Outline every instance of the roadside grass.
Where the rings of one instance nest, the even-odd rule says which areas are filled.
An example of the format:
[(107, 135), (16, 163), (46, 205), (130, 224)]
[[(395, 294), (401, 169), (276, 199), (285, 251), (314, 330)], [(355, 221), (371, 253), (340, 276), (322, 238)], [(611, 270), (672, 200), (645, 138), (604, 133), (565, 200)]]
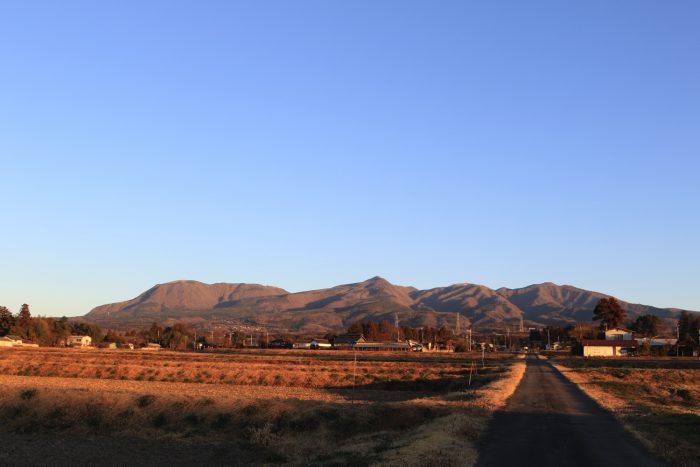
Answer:
[(553, 360), (573, 382), (577, 383), (588, 395), (613, 412), (630, 431), (652, 451), (674, 466), (697, 466), (700, 458), (700, 362), (696, 359), (598, 359), (566, 358)]

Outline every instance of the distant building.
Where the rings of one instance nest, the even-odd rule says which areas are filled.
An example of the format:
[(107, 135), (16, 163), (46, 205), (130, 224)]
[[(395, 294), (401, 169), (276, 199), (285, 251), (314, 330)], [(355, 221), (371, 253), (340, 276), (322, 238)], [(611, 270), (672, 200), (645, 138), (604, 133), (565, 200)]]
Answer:
[(287, 339), (283, 339), (279, 338), (281, 339), (275, 339), (269, 342), (268, 347), (270, 348), (285, 349), (289, 349), (293, 348), (293, 343)]
[(586, 340), (582, 341), (583, 357), (606, 357), (627, 356), (636, 349), (636, 341), (629, 339), (616, 340), (608, 339), (603, 340)]
[(4, 337), (0, 337), (0, 347), (13, 347), (14, 345), (14, 341), (6, 336), (2, 336)]
[(85, 335), (70, 335), (66, 340), (66, 345), (74, 347), (87, 347), (92, 345), (92, 337)]
[(118, 347), (117, 343), (113, 342), (105, 342), (97, 344), (97, 347), (103, 349), (117, 349)]
[(412, 351), (413, 347), (407, 342), (368, 342), (360, 342), (354, 345), (354, 350), (369, 351)]
[(13, 346), (20, 346), (23, 344), (23, 340), (20, 336), (14, 335), (6, 335), (5, 338), (11, 342), (12, 342)]
[(653, 338), (642, 338), (636, 339), (638, 346), (648, 345), (651, 347), (657, 347), (674, 346), (677, 342), (677, 338), (663, 338), (655, 337)]
[[(443, 341), (439, 341), (427, 342), (422, 345), (422, 350), (430, 352), (454, 352), (454, 342), (450, 340), (445, 340)], [(476, 343), (477, 346), (481, 345), (485, 349), (492, 350), (493, 346), (492, 344), (480, 343), (482, 344)]]
[(313, 349), (317, 350), (322, 349), (330, 349), (332, 348), (332, 344), (326, 339), (315, 339), (310, 342), (310, 348)]
[(355, 334), (350, 333), (337, 336), (333, 341), (333, 348), (338, 349), (353, 349), (356, 344), (366, 342), (366, 340), (362, 334)]
[(161, 349), (162, 348), (160, 344), (156, 343), (147, 343), (143, 348), (142, 346), (142, 350), (156, 351)]

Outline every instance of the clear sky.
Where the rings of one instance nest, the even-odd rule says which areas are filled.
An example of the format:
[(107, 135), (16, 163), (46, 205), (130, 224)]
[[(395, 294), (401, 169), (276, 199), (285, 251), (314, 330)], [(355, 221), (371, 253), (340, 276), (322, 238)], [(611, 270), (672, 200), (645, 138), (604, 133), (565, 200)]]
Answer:
[(378, 274), (395, 283), (425, 288), (460, 282), (513, 287), (548, 281), (601, 291), (638, 303), (700, 310), (700, 11), (699, 1), (373, 1), (21, 1), (0, 3), (0, 303), (15, 311), (26, 301), (36, 315), (81, 315), (100, 304), (132, 298), (155, 284), (178, 279), (265, 283), (295, 291), (360, 281)]

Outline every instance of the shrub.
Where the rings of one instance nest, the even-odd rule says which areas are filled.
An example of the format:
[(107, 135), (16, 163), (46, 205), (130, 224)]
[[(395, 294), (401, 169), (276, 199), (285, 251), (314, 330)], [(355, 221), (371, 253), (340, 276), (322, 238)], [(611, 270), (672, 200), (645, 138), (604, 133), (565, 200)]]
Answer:
[(139, 396), (136, 400), (136, 403), (139, 408), (144, 408), (152, 404), (156, 399), (156, 397), (152, 395), (141, 395), (143, 396)]
[(262, 427), (258, 428), (252, 428), (251, 431), (250, 440), (251, 444), (264, 447), (268, 446), (273, 442), (276, 437), (272, 430), (273, 426), (271, 422), (266, 422)]
[(30, 388), (32, 389), (26, 389), (22, 391), (21, 391), (20, 395), (21, 399), (25, 400), (29, 400), (36, 396), (37, 392), (39, 391), (35, 388)]

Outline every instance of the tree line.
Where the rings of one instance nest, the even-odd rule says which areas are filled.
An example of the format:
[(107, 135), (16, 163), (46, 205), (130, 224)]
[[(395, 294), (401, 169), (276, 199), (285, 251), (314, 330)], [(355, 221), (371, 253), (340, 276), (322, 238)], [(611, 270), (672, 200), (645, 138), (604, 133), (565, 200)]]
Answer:
[(28, 304), (23, 304), (15, 316), (6, 306), (0, 306), (0, 336), (9, 335), (16, 335), (24, 340), (44, 346), (64, 346), (69, 335), (89, 335), (95, 343), (102, 341), (105, 335), (99, 326), (88, 323), (71, 321), (65, 317), (58, 318), (48, 317), (32, 317)]
[(93, 344), (108, 343), (124, 344), (128, 342), (135, 344), (157, 343), (164, 347), (174, 349), (185, 349), (194, 347), (194, 331), (186, 325), (177, 323), (172, 326), (163, 328), (154, 323), (150, 328), (142, 330), (132, 330), (121, 334), (111, 330), (105, 332), (96, 324), (71, 320), (66, 317), (57, 318), (51, 317), (32, 316), (29, 305), (23, 304), (17, 314), (13, 314), (6, 306), (0, 306), (0, 336), (11, 335), (20, 337), (23, 341), (35, 343), (41, 346), (65, 346), (68, 337), (72, 335), (86, 335), (91, 337)]
[(443, 341), (454, 337), (453, 331), (445, 326), (439, 328), (429, 327), (415, 328), (408, 326), (399, 326), (398, 328), (393, 324), (386, 320), (376, 321), (368, 320), (370, 321), (357, 321), (353, 323), (348, 327), (347, 332), (354, 334), (362, 334), (368, 341), (390, 341), (399, 339), (403, 340), (407, 339), (412, 340), (428, 342)]

